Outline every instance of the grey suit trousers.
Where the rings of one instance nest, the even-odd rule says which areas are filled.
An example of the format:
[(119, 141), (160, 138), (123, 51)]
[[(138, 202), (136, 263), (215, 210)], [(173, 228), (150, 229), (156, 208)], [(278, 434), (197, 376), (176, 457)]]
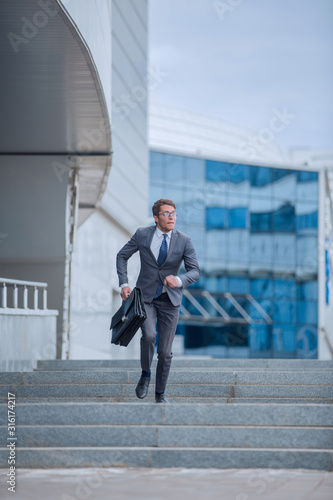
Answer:
[(179, 316), (179, 306), (173, 306), (166, 292), (149, 303), (145, 303), (147, 317), (142, 326), (142, 335), (140, 344), (141, 352), (141, 368), (148, 372), (150, 369), (153, 358), (157, 333), (156, 326), (158, 331), (158, 343), (157, 350), (158, 360), (156, 372), (156, 376), (155, 391), (160, 393), (165, 391), (171, 365), (172, 355), (172, 345), (174, 338)]

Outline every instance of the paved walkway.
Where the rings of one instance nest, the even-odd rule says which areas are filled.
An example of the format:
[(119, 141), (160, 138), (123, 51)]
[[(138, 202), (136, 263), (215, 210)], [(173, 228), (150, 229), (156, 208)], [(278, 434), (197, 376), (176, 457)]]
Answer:
[(2, 469), (0, 473), (0, 499), (5, 500), (10, 499), (23, 500), (107, 500), (170, 500), (184, 500), (188, 498), (194, 500), (333, 500), (333, 472), (303, 470), (241, 469), (166, 469), (131, 468), (81, 468), (79, 469), (18, 469), (16, 476), (16, 493), (7, 491), (6, 478), (8, 470)]

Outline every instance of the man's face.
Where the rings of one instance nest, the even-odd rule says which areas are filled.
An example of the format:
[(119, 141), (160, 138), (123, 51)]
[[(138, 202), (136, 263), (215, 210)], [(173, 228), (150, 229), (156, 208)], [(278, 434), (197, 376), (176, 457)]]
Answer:
[(162, 205), (160, 208), (159, 215), (157, 216), (154, 215), (154, 219), (158, 228), (163, 232), (166, 233), (170, 231), (174, 228), (176, 220), (176, 216), (162, 215), (166, 212), (173, 213), (177, 210), (172, 206), (168, 205)]

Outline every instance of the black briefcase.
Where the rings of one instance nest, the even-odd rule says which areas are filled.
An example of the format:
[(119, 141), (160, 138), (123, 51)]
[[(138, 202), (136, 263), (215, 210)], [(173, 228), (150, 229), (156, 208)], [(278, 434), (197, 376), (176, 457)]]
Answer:
[(132, 291), (127, 300), (123, 302), (119, 310), (113, 315), (111, 322), (110, 330), (112, 330), (112, 336), (111, 343), (123, 346), (127, 346), (132, 339), (139, 328), (147, 317), (144, 305), (142, 293), (139, 288), (135, 287)]

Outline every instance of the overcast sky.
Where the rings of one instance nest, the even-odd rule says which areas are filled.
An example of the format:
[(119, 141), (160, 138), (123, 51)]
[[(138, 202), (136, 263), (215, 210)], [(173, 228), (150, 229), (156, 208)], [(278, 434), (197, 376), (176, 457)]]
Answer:
[(275, 109), (292, 115), (283, 130), (275, 133), (274, 140), (284, 152), (293, 147), (333, 148), (333, 0), (150, 0), (150, 66), (168, 74), (164, 76), (151, 92), (151, 102), (170, 105), (216, 117), (247, 127), (256, 133), (269, 125)]

